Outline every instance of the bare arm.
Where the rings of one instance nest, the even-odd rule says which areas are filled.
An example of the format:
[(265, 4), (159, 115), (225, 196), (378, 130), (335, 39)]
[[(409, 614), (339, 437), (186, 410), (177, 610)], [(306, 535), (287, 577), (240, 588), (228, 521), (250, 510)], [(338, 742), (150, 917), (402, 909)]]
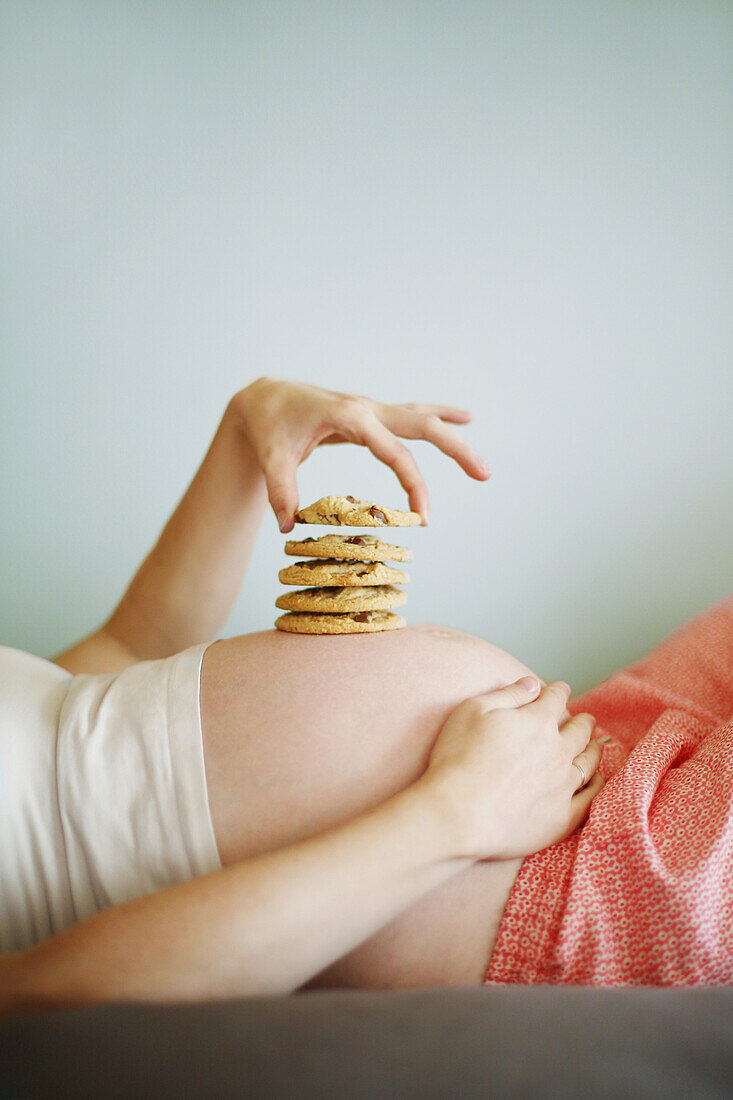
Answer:
[(238, 593), (252, 551), (267, 500), (264, 476), (248, 442), (241, 430), (232, 409), (228, 406), (201, 466), (156, 543), (136, 573), (119, 604), (103, 627), (75, 646), (54, 658), (54, 662), (73, 672), (117, 671), (136, 661), (167, 656), (200, 642), (213, 639), (225, 622)]
[(436, 799), (410, 787), (375, 810), (326, 833), (100, 913), (19, 956), (7, 957), (0, 972), (0, 1003), (11, 1009), (64, 1006), (117, 999), (180, 1000), (292, 991), (334, 959), (359, 943), (420, 897), (472, 861), (455, 859), (456, 839), (450, 816)]
[(72, 673), (117, 671), (139, 660), (165, 657), (197, 643), (214, 639), (227, 619), (239, 591), (268, 499), (283, 531), (291, 530), (298, 501), (295, 474), (298, 466), (319, 444), (349, 442), (368, 447), (374, 455), (393, 469), (407, 493), (412, 507), (427, 517), (428, 492), (412, 456), (397, 437), (426, 439), (452, 458), (472, 477), (484, 481), (489, 475), (486, 466), (446, 422), (464, 423), (471, 418), (467, 412), (447, 406), (388, 405), (303, 384), (261, 378), (234, 396), (229, 403), (202, 464), (155, 545), (138, 570), (113, 614), (97, 631), (53, 660)]
[(507, 858), (537, 850), (573, 831), (583, 821), (602, 782), (597, 774), (576, 794), (579, 772), (570, 762), (574, 757), (590, 777), (600, 760), (600, 745), (587, 742), (594, 724), (589, 715), (579, 715), (557, 728), (568, 697), (565, 685), (552, 684), (540, 693), (522, 681), (460, 705), (444, 725), (422, 778), (377, 808), (325, 833), (100, 913), (28, 951), (0, 958), (0, 1010), (62, 1006), (117, 999), (180, 1000), (292, 991), (390, 921), (425, 894), (479, 858)]

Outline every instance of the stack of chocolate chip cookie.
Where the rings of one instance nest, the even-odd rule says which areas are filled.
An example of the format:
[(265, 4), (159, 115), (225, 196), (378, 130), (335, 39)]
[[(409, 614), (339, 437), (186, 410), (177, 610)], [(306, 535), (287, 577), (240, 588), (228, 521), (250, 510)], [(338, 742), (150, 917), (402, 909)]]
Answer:
[[(406, 603), (406, 593), (393, 585), (409, 582), (407, 574), (384, 563), (388, 561), (410, 561), (413, 555), (409, 549), (387, 543), (371, 535), (348, 536), (330, 533), (321, 537), (287, 541), (284, 553), (294, 556), (311, 555), (310, 560), (299, 561), (280, 571), (278, 580), (287, 585), (309, 585), (279, 597), (275, 605), (287, 612), (275, 621), (277, 629), (289, 632), (312, 634), (371, 633), (403, 627), (406, 621), (390, 609)], [(358, 527), (415, 526), (422, 521), (417, 513), (384, 508), (348, 496), (344, 497), (326, 497), (295, 513), (296, 523)]]

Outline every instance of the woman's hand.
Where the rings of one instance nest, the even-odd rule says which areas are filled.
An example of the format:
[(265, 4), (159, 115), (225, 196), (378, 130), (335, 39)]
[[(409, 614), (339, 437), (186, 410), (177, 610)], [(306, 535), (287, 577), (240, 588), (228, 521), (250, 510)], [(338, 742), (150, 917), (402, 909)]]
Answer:
[(282, 533), (291, 531), (299, 501), (296, 480), (296, 469), (319, 444), (349, 442), (368, 447), (377, 458), (393, 469), (409, 498), (410, 508), (420, 514), (425, 524), (428, 520), (428, 494), (426, 485), (410, 452), (397, 438), (426, 440), (454, 459), (468, 475), (478, 480), (486, 480), (490, 475), (487, 465), (445, 422), (463, 424), (470, 420), (470, 413), (450, 406), (406, 404), (392, 405), (299, 383), (260, 378), (231, 399), (230, 408), (254, 453), (266, 479), (268, 496)]
[(586, 820), (592, 800), (603, 786), (603, 778), (597, 771), (604, 742), (590, 739), (596, 722), (591, 714), (579, 714), (559, 726), (565, 716), (570, 689), (559, 681), (542, 688), (534, 678), (526, 677), (510, 686), (462, 702), (445, 722), (431, 753), (428, 768), (421, 781), (446, 798), (458, 823), (460, 855), (479, 859), (524, 857), (564, 838)]
[(412, 456), (397, 437), (428, 440), (456, 461), (469, 475), (481, 481), (490, 475), (485, 465), (445, 422), (467, 423), (470, 413), (444, 406), (390, 405), (302, 384), (261, 378), (234, 396), (228, 404), (204, 460), (157, 541), (134, 576), (117, 608), (99, 631), (56, 657), (56, 661), (73, 673), (115, 671), (137, 661), (165, 657), (207, 639), (215, 638), (231, 613), (269, 496), (282, 532), (292, 531), (298, 502), (296, 467), (321, 443), (351, 442), (365, 446), (394, 470), (408, 494), (411, 508), (428, 518), (428, 491)]

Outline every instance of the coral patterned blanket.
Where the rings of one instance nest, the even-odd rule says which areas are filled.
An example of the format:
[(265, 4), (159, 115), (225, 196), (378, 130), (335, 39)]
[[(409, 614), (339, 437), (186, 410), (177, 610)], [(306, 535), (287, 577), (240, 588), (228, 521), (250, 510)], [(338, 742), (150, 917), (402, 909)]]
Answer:
[(594, 801), (586, 826), (564, 841), (528, 858), (523, 864), (506, 907), (484, 982), (490, 984), (511, 982), (630, 985), (733, 985), (733, 597), (728, 597), (683, 626), (643, 659), (571, 702), (570, 712), (588, 711), (597, 717), (597, 734), (610, 733), (601, 768), (608, 782)]

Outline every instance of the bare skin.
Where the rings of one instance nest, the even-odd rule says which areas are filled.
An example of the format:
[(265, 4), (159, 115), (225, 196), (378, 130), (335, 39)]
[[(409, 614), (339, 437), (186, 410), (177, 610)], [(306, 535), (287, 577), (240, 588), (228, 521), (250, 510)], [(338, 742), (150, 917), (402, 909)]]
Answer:
[[(441, 626), (414, 626), (381, 635), (306, 637), (271, 631), (220, 641), (206, 651), (202, 668), (201, 716), (212, 819), (222, 860), (226, 865), (321, 832), (378, 805), (424, 773), (432, 745), (447, 716), (461, 700), (506, 684), (531, 671), (517, 659), (481, 639)], [(482, 980), (506, 902), (522, 859), (476, 863), (431, 892), (396, 920), (314, 978), (308, 986), (390, 987), (476, 984)]]
[[(593, 716), (567, 714), (568, 685), (558, 682), (542, 687), (520, 662), (485, 642), (443, 628), (413, 628), (385, 635), (313, 638), (267, 632), (210, 644), (203, 665), (201, 714), (212, 816), (224, 868), (107, 909), (30, 948), (0, 957), (0, 1010), (116, 999), (193, 999), (261, 992), (289, 992), (308, 983), (382, 987), (480, 982), (521, 857), (555, 842), (582, 824), (603, 781), (596, 772), (602, 748), (592, 739)], [(444, 405), (391, 405), (291, 382), (260, 379), (232, 398), (194, 479), (107, 622), (54, 660), (73, 674), (118, 671), (136, 662), (167, 656), (218, 635), (235, 600), (268, 498), (282, 531), (291, 531), (297, 501), (296, 467), (320, 444), (349, 442), (366, 447), (395, 472), (414, 509), (428, 522), (428, 490), (403, 439), (428, 440), (478, 482), (490, 476), (486, 465), (449, 426), (469, 421), (467, 411)]]
[[(530, 675), (459, 702), (435, 736), (431, 729), (446, 703), (445, 688), (425, 693), (423, 680), (447, 676), (449, 699), (454, 703), (459, 678), (492, 665), (485, 642), (423, 627), (405, 635), (405, 648), (374, 659), (391, 670), (376, 715), (390, 729), (392, 707), (399, 707), (407, 736), (379, 737), (377, 766), (356, 722), (333, 757), (323, 747), (334, 744), (334, 723), (320, 722), (324, 733), (312, 741), (316, 752), (304, 752), (308, 730), (295, 737), (296, 751), (283, 770), (283, 743), (262, 743), (272, 728), (263, 721), (259, 739), (239, 736), (247, 713), (260, 714), (276, 673), (290, 667), (308, 639), (280, 637), (269, 633), (212, 645), (204, 681), (220, 721), (212, 723), (209, 702), (203, 708), (215, 827), (227, 866), (101, 911), (30, 948), (0, 956), (0, 1011), (76, 1005), (105, 1000), (183, 1000), (292, 990), (318, 984), (361, 984), (368, 988), (478, 982), (521, 855), (543, 848), (581, 825), (602, 782), (596, 774), (601, 746), (589, 740), (595, 722), (589, 714), (563, 721), (568, 685), (554, 682), (543, 689)], [(369, 659), (369, 646), (347, 653), (344, 639), (326, 639), (341, 644), (316, 660), (303, 656), (309, 675), (285, 687), (297, 690), (319, 683), (316, 699), (331, 707), (344, 693), (341, 673), (351, 671), (351, 690), (364, 710), (371, 704), (373, 684), (359, 675), (360, 659)], [(478, 881), (441, 898), (441, 886), (486, 858), (508, 871), (485, 890)], [(323, 813), (319, 796), (336, 791), (336, 814)], [(427, 756), (426, 770), (410, 783), (414, 761)], [(254, 749), (257, 772), (239, 771)], [(581, 791), (576, 760), (591, 779)], [(256, 802), (243, 817), (239, 809), (248, 796)], [(266, 807), (264, 831), (253, 810)], [(339, 778), (343, 768), (351, 776), (345, 786)], [(246, 666), (235, 654), (245, 646)]]

